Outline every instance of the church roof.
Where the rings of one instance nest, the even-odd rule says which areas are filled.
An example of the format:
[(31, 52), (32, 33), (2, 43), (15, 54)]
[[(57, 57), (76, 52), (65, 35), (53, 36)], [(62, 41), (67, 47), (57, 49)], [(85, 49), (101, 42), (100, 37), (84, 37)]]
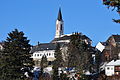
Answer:
[(61, 8), (59, 8), (58, 16), (57, 20), (62, 21), (62, 17)]
[[(52, 50), (55, 50), (57, 45), (56, 43), (42, 43), (40, 44), (39, 44), (35, 46), (33, 46), (30, 52), (33, 53), (37, 51)], [(59, 43), (61, 47), (62, 46), (66, 44), (65, 43)]]
[(36, 52), (37, 51), (50, 50), (55, 50), (56, 48), (56, 44), (54, 43), (43, 43), (32, 47), (31, 52), (32, 53)]

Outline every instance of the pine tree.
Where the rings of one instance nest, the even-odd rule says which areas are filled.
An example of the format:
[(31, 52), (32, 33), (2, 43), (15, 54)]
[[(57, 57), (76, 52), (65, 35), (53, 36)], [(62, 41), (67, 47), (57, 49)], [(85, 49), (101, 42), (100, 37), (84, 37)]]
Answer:
[(81, 44), (80, 45), (81, 39), (80, 37), (82, 37), (77, 33), (76, 33), (71, 36), (71, 40), (68, 47), (68, 54), (69, 52), (68, 61), (68, 65), (69, 69), (70, 67), (74, 68), (73, 67), (77, 68), (80, 64), (80, 57), (81, 53), (79, 51), (80, 48), (78, 48), (82, 46), (80, 46)]
[(60, 49), (60, 44), (58, 42), (57, 44), (54, 56), (55, 56), (55, 61), (54, 62), (57, 67), (63, 67), (64, 66), (63, 63), (64, 62), (62, 57), (62, 53)]
[[(112, 9), (113, 10), (111, 11), (116, 10), (116, 13), (117, 11), (119, 15), (120, 13), (120, 0), (103, 0), (103, 4), (107, 6), (109, 10), (110, 7), (114, 8)], [(120, 19), (115, 20), (117, 19), (113, 19), (114, 22), (119, 23), (120, 23)]]
[(24, 66), (31, 67), (32, 67), (33, 63), (31, 58), (29, 57), (31, 56), (29, 52), (30, 52), (30, 49), (31, 45), (29, 44), (29, 40), (27, 40), (27, 37), (24, 37), (24, 33), (21, 31), (20, 33), (16, 28), (15, 30), (9, 33), (7, 38), (5, 42), (4, 43), (3, 58), (2, 62), (4, 62), (2, 65), (2, 74), (0, 74), (4, 77), (3, 78), (2, 80), (9, 80), (7, 79), (12, 80), (21, 80), (21, 76), (23, 76), (22, 71), (21, 73), (21, 68), (26, 67)]
[(53, 80), (58, 80), (58, 68), (65, 66), (63, 65), (64, 61), (63, 62), (62, 54), (60, 48), (60, 44), (58, 43), (56, 47), (55, 54), (54, 53), (55, 59), (53, 63)]
[(95, 60), (96, 66), (95, 64), (97, 72), (99, 72), (101, 61), (101, 52), (97, 50), (95, 54)]
[(46, 55), (43, 55), (41, 60), (40, 67), (43, 69), (48, 66), (48, 63)]
[(4, 69), (5, 71), (4, 66), (5, 68), (4, 64), (5, 65), (3, 52), (0, 50), (0, 74), (3, 74), (1, 75), (0, 76), (0, 80), (2, 80), (4, 77), (3, 73), (4, 75)]
[(70, 67), (74, 68), (73, 67), (79, 72), (82, 74), (84, 72), (82, 71), (88, 69), (88, 66), (85, 66), (89, 64), (88, 61), (89, 63), (90, 53), (88, 51), (88, 46), (89, 48), (88, 44), (85, 43), (82, 37), (84, 37), (79, 33), (75, 33), (71, 36), (71, 40), (68, 47), (68, 55), (69, 53), (68, 60), (68, 65), (69, 69)]

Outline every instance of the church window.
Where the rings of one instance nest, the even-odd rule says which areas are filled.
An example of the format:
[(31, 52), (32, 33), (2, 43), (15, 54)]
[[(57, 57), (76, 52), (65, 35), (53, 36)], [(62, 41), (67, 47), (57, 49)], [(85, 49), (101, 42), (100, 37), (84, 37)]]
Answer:
[(39, 56), (39, 54), (36, 55)]
[(34, 56), (36, 57), (36, 53)]
[(42, 54), (39, 55), (42, 56)]
[(49, 57), (51, 55), (49, 52)]
[(48, 52), (47, 55), (48, 57)]

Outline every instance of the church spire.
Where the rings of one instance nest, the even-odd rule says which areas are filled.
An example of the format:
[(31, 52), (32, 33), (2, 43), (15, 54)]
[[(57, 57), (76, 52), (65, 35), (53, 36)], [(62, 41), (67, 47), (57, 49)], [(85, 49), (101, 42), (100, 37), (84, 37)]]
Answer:
[(57, 19), (60, 21), (62, 21), (62, 17), (61, 8), (59, 8), (58, 17)]
[(56, 31), (55, 38), (60, 38), (63, 34), (64, 36), (64, 23), (62, 17), (61, 8), (59, 8), (58, 17), (56, 21)]

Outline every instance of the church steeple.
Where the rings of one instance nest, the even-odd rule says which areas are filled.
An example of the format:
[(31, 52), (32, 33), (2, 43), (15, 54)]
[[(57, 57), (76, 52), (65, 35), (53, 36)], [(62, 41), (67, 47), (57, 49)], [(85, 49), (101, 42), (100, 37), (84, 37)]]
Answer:
[(57, 19), (60, 21), (62, 21), (62, 17), (61, 8), (59, 8), (58, 17)]
[(55, 38), (57, 38), (62, 37), (60, 36), (64, 34), (64, 28), (63, 24), (64, 24), (62, 17), (61, 8), (59, 8), (58, 17), (57, 16), (56, 27), (56, 31)]

